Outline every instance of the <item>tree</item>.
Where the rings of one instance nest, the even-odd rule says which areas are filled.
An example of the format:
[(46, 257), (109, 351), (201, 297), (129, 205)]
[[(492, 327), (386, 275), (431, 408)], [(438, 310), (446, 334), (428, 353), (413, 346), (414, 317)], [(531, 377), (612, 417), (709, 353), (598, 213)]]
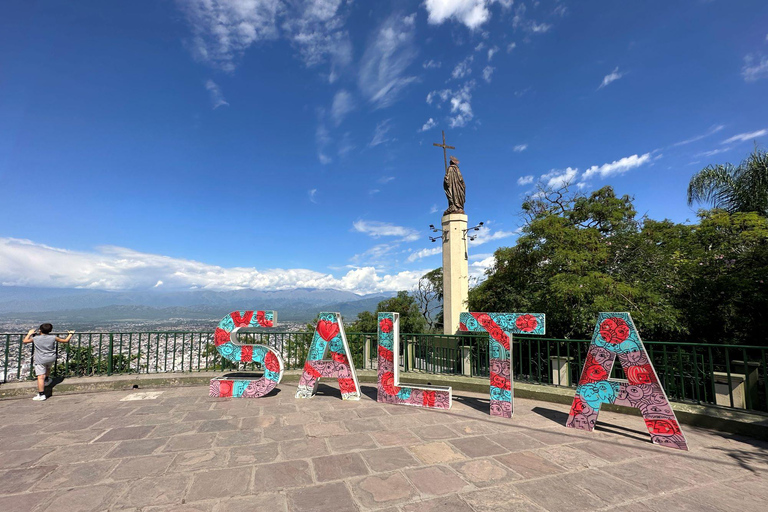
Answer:
[(695, 202), (704, 203), (709, 203), (715, 208), (722, 209), (730, 213), (741, 212), (757, 212), (763, 216), (768, 216), (768, 153), (756, 147), (752, 153), (742, 162), (737, 167), (729, 163), (707, 166), (692, 177), (689, 184), (687, 196), (689, 206)]
[(443, 288), (443, 277), (442, 266), (425, 274), (420, 278), (415, 291), (414, 296), (416, 300), (421, 314), (427, 323), (431, 332), (442, 328)]
[(351, 326), (350, 331), (359, 332), (374, 333), (378, 331), (378, 312), (396, 312), (400, 314), (400, 333), (424, 333), (427, 329), (427, 323), (420, 311), (415, 298), (406, 291), (399, 291), (396, 297), (379, 302), (375, 312), (364, 311), (359, 314), (357, 319)]

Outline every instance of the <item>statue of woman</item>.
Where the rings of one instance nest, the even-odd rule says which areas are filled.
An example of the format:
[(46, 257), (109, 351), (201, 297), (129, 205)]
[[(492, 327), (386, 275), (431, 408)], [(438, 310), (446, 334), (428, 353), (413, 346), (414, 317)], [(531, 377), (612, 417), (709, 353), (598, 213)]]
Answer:
[(454, 156), (450, 156), (450, 164), (446, 171), (444, 179), (444, 189), (448, 203), (448, 209), (443, 213), (446, 215), (455, 213), (464, 214), (465, 192), (465, 184), (461, 173), (458, 166), (459, 162)]

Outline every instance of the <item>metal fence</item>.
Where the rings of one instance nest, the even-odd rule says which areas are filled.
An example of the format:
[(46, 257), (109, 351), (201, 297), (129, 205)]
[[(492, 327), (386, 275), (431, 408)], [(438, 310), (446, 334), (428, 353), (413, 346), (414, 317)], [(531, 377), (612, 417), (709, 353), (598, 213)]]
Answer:
[[(645, 341), (645, 346), (668, 396), (673, 401), (719, 405), (740, 409), (768, 411), (768, 347)], [(239, 365), (222, 358), (213, 346), (213, 332), (154, 332), (130, 332), (76, 333), (69, 344), (59, 344), (53, 374), (60, 377), (136, 373), (150, 373), (241, 370), (258, 370), (257, 364)], [(401, 369), (406, 372), (484, 377), (489, 375), (488, 336), (484, 335), (401, 334)], [(515, 380), (545, 385), (576, 387), (590, 340), (559, 339), (521, 336), (513, 340), (513, 373)], [(259, 343), (273, 347), (282, 354), (287, 369), (302, 369), (313, 333), (302, 332), (247, 332), (239, 334), (241, 343)], [(34, 378), (33, 344), (22, 344), (24, 334), (0, 334), (2, 365), (0, 369), (0, 383)], [(377, 362), (377, 336), (369, 333), (346, 333), (356, 368), (375, 369)], [(620, 365), (615, 364), (612, 378), (625, 378)]]

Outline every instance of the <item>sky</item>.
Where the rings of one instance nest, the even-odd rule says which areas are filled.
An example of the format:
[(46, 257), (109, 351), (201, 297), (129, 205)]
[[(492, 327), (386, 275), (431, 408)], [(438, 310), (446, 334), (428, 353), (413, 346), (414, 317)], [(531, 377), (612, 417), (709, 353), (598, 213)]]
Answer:
[(586, 193), (606, 185), (633, 197), (640, 216), (695, 223), (697, 206), (686, 205), (686, 188), (691, 176), (708, 164), (741, 162), (756, 144), (768, 144), (768, 2), (709, 0), (618, 2), (609, 1), (519, 0), (175, 0), (126, 2), (5, 0), (0, 11), (0, 286), (148, 290), (337, 288), (361, 294), (411, 288), (422, 274), (441, 265), (440, 244), (427, 239), (447, 205), (442, 188), (443, 151), (433, 146), (444, 130), (466, 182), (469, 225), (484, 224), (469, 249), (471, 275), (481, 278), (497, 247), (513, 245), (523, 221), (519, 210), (524, 197), (541, 187), (564, 184)]

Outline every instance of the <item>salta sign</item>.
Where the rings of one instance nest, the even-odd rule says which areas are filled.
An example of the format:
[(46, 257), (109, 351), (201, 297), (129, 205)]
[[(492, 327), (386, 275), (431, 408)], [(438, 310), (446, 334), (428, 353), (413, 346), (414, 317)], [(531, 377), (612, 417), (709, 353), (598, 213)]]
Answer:
[[(688, 450), (687, 443), (661, 384), (629, 313), (600, 313), (575, 395), (566, 426), (591, 431), (595, 426), (601, 405), (605, 403), (634, 407), (639, 410), (654, 443), (673, 448)], [(263, 367), (263, 375), (259, 377), (214, 378), (210, 383), (210, 396), (256, 398), (266, 395), (280, 383), (285, 365), (281, 354), (272, 347), (258, 344), (243, 344), (238, 341), (238, 333), (256, 328), (270, 328), (276, 325), (277, 313), (273, 311), (235, 311), (223, 318), (215, 330), (214, 343), (221, 356), (233, 362), (257, 362)], [(545, 334), (545, 315), (536, 313), (501, 313), (465, 312), (460, 315), (460, 332), (487, 332), (490, 375), (490, 415), (508, 418), (513, 416), (512, 341), (514, 334)], [(297, 390), (296, 399), (313, 398), (320, 378), (336, 378), (344, 400), (359, 400), (361, 395), (355, 368), (340, 313), (324, 312), (319, 315)], [(452, 387), (402, 384), (399, 373), (399, 313), (383, 312), (378, 315), (378, 359), (377, 402), (449, 410), (452, 403)], [(609, 378), (617, 356), (627, 378), (623, 380)]]

